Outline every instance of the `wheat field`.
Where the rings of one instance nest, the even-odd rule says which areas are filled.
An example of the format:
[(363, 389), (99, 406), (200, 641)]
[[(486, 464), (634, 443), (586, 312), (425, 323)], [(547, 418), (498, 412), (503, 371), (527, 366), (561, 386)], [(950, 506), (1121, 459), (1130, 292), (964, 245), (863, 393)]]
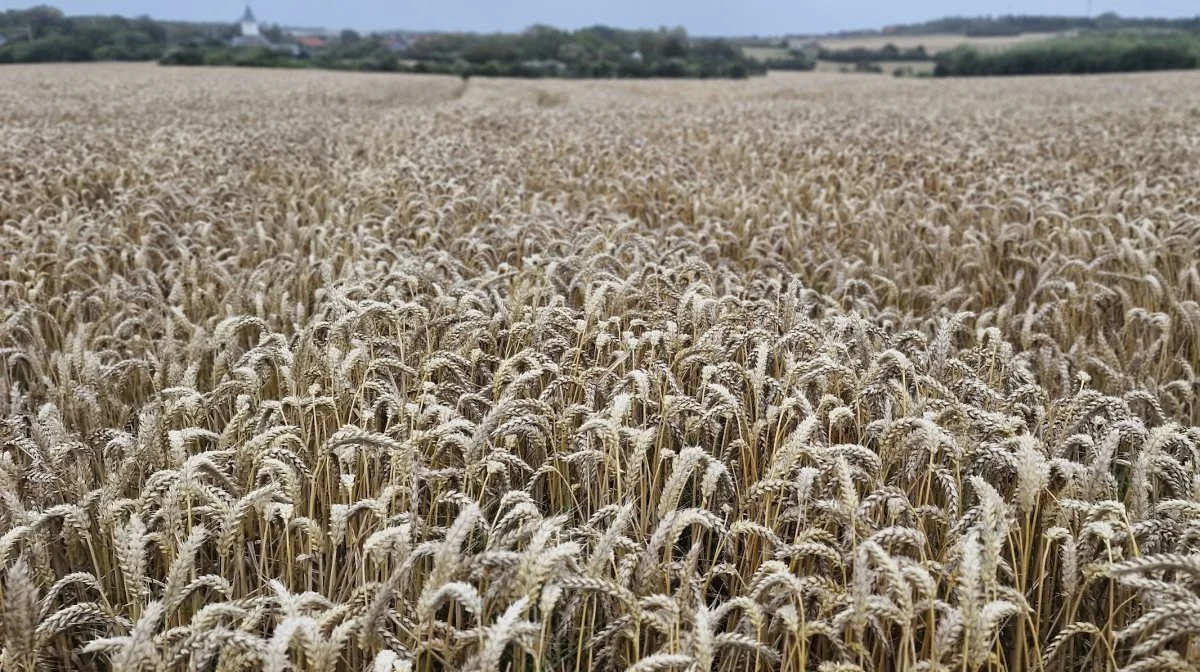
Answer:
[(1197, 405), (1200, 315), (1200, 75), (1184, 74), (932, 82), (819, 74), (777, 75), (746, 82), (553, 82), (99, 65), (0, 68), (0, 670), (499, 670), (1140, 671), (1200, 669), (1200, 410)]

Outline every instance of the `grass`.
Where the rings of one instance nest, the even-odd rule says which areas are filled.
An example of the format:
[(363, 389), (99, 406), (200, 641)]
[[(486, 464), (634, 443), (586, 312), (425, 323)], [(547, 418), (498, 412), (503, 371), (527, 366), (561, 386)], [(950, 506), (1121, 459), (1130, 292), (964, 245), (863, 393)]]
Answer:
[(779, 74), (744, 82), (525, 81), (282, 71), (106, 65), (0, 68), (0, 526), (0, 668), (7, 670), (821, 670), (1185, 670), (1196, 663), (1200, 497), (1198, 223), (1195, 127), (1200, 78), (1196, 73), (924, 82), (824, 74)]

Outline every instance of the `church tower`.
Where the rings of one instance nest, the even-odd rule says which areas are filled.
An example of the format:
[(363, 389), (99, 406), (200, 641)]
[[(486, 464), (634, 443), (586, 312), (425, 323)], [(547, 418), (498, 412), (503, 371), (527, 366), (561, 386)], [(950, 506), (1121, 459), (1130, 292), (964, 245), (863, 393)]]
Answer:
[(245, 8), (245, 12), (241, 20), (241, 35), (245, 38), (252, 38), (260, 36), (258, 23), (248, 3)]

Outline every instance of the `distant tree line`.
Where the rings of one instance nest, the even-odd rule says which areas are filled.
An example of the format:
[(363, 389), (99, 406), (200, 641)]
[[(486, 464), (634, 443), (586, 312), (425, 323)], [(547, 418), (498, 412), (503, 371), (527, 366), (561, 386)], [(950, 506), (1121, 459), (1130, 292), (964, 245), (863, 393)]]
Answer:
[(1021, 15), (982, 16), (973, 17), (953, 16), (918, 23), (895, 25), (883, 30), (867, 30), (847, 31), (831, 34), (844, 37), (894, 34), (898, 35), (955, 34), (976, 36), (1013, 35), (1028, 33), (1052, 33), (1076, 30), (1083, 31), (1146, 30), (1200, 32), (1200, 14), (1185, 19), (1123, 17), (1115, 13), (1109, 12), (1093, 17), (1073, 16)]
[(0, 63), (120, 60), (128, 61), (153, 60), (161, 57), (170, 44), (185, 42), (219, 44), (231, 37), (235, 29), (232, 25), (162, 22), (153, 20), (148, 17), (130, 18), (115, 16), (65, 16), (58, 8), (39, 6), (31, 9), (0, 11), (0, 35), (6, 39), (0, 47)]
[(763, 66), (744, 55), (740, 47), (721, 39), (692, 39), (683, 28), (629, 31), (602, 26), (566, 31), (543, 25), (536, 25), (518, 34), (491, 34), (449, 33), (429, 36), (412, 44), (404, 53), (405, 58), (428, 63), (452, 63), (465, 74), (476, 75), (591, 77), (685, 77), (694, 78), (725, 77), (740, 78), (764, 73)]
[[(992, 17), (951, 17), (912, 26), (911, 33), (955, 33), (980, 36), (999, 35), (1015, 35), (1027, 33), (1053, 33), (1071, 31), (1153, 30), (1200, 31), (1200, 14), (1194, 17), (1178, 19), (1122, 17), (1115, 13), (1110, 12), (1093, 17), (1064, 16), (1012, 15)], [(896, 27), (897, 32), (905, 32), (907, 27)]]
[[(207, 24), (161, 22), (148, 18), (69, 16), (50, 6), (0, 12), (0, 34), (6, 41), (0, 48), (0, 63), (117, 60), (156, 60), (167, 65), (223, 65), (439, 73), (474, 76), (557, 77), (710, 77), (741, 78), (765, 73), (764, 65), (745, 56), (740, 47), (722, 39), (691, 39), (683, 28), (628, 31), (599, 26), (566, 32), (547, 26), (535, 26), (517, 34), (440, 34), (423, 37), (401, 51), (378, 35), (363, 36), (348, 30), (322, 48), (289, 51), (262, 47), (232, 48), (228, 42), (239, 32), (235, 23)], [(277, 26), (264, 26), (261, 33), (270, 42), (278, 44), (287, 38)]]
[(425, 36), (400, 51), (389, 48), (380, 36), (344, 36), (339, 40), (299, 58), (265, 49), (190, 48), (173, 50), (160, 61), (168, 65), (232, 65), (262, 67), (312, 67), (330, 69), (451, 74), (473, 76), (593, 78), (658, 78), (742, 78), (766, 73), (764, 65), (745, 56), (740, 47), (721, 39), (690, 39), (685, 30), (628, 31), (598, 26), (575, 31), (563, 31), (547, 26), (535, 26), (517, 34), (488, 34), (450, 33)]
[(818, 59), (842, 63), (852, 63), (886, 61), (925, 61), (930, 60), (930, 56), (922, 45), (902, 50), (893, 44), (886, 44), (878, 49), (872, 49), (859, 47), (840, 50), (821, 48), (818, 53)]
[[(233, 47), (227, 41), (216, 44), (206, 43), (193, 43), (174, 46), (158, 59), (161, 65), (204, 66), (224, 66), (331, 69), (388, 72), (400, 72), (405, 70), (405, 65), (397, 52), (382, 35), (363, 36), (352, 30), (345, 30), (319, 48), (291, 50), (259, 46)], [(260, 28), (260, 32), (275, 45), (285, 42), (286, 36), (273, 36)]]
[(794, 71), (810, 71), (816, 68), (817, 62), (815, 58), (808, 52), (804, 50), (793, 49), (788, 51), (786, 56), (782, 56), (765, 59), (762, 64), (769, 70)]
[(1143, 34), (1093, 35), (1032, 41), (1003, 50), (985, 52), (966, 46), (937, 54), (934, 77), (1057, 74), (1079, 74), (1186, 69), (1200, 68), (1200, 37), (1181, 35), (1158, 36)]

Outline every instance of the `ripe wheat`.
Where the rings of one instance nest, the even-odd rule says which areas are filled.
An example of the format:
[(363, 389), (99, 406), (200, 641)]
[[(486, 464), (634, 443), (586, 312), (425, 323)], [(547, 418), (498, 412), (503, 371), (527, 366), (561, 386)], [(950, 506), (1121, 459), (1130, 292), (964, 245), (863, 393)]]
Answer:
[(2, 670), (824, 670), (1191, 670), (1200, 668), (1200, 379), (1200, 245), (1199, 78), (1185, 74), (928, 83), (818, 75), (733, 83), (541, 83), (298, 72), (178, 71), (141, 66), (51, 67), (0, 70), (0, 581)]

